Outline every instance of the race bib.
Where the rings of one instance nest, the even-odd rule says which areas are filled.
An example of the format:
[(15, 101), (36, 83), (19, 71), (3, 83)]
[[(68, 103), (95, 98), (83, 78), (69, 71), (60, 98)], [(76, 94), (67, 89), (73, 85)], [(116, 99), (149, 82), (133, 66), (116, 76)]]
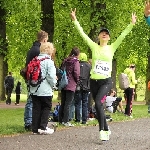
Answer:
[(99, 74), (106, 76), (110, 76), (109, 75), (111, 71), (109, 64), (107, 62), (98, 60), (98, 61), (95, 62), (94, 73)]

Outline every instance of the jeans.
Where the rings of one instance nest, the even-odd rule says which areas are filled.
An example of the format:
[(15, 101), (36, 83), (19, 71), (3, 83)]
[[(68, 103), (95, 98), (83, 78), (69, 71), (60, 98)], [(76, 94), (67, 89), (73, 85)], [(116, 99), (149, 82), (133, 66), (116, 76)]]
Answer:
[(74, 92), (73, 91), (65, 90), (61, 90), (61, 105), (59, 111), (59, 121), (60, 123), (64, 122), (65, 123), (69, 122), (69, 118), (70, 108), (72, 102), (74, 98)]
[(112, 86), (112, 82), (111, 78), (106, 78), (108, 79), (103, 79), (95, 80), (91, 79), (90, 82), (90, 88), (93, 98), (95, 102), (96, 115), (99, 123), (99, 128), (100, 132), (102, 130), (108, 131), (108, 126), (106, 120), (106, 118), (104, 110), (103, 103), (101, 101), (106, 94), (107, 96), (107, 93), (111, 90)]
[(32, 99), (30, 95), (28, 94), (27, 102), (25, 106), (24, 119), (24, 124), (25, 122), (24, 126), (27, 126), (32, 124), (32, 108), (33, 104), (32, 103)]
[(86, 123), (87, 119), (88, 111), (88, 91), (80, 90), (81, 91), (76, 91), (75, 96), (75, 120), (78, 122), (80, 122), (81, 118), (81, 113), (80, 113), (81, 111), (79, 110), (82, 110), (82, 123)]
[(73, 120), (74, 119), (75, 107), (75, 100), (73, 99), (70, 107), (69, 114), (69, 120)]

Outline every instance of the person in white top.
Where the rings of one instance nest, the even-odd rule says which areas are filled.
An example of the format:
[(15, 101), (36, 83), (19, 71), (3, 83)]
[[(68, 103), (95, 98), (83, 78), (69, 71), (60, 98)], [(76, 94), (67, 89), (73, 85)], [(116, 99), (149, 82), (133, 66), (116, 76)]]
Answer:
[[(110, 112), (111, 113), (115, 113), (117, 109), (120, 113), (121, 112), (125, 113), (124, 112), (122, 104), (122, 98), (120, 97), (115, 97), (116, 93), (115, 90), (111, 89), (110, 95), (106, 97), (106, 102), (105, 100), (106, 106), (106, 111)], [(118, 107), (119, 105), (119, 109)]]

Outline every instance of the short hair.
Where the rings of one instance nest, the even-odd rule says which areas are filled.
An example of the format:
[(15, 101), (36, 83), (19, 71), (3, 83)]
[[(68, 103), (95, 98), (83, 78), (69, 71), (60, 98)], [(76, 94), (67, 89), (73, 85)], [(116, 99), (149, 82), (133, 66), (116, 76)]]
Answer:
[(71, 56), (79, 56), (80, 52), (79, 48), (77, 47), (73, 47), (70, 54), (68, 55)]
[(10, 75), (12, 75), (12, 72), (7, 73)]
[(37, 41), (40, 42), (49, 35), (48, 34), (48, 33), (42, 30), (40, 30), (37, 34)]
[(44, 42), (46, 43), (41, 43), (40, 49), (40, 53), (52, 55), (52, 54), (54, 50), (54, 45), (53, 44), (49, 42)]

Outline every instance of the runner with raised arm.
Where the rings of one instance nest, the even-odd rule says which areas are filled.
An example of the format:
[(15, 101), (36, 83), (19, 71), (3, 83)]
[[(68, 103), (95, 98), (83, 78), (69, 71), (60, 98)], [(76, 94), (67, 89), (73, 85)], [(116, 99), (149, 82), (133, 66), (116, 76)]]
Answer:
[(116, 40), (115, 42), (110, 45), (107, 45), (109, 40), (110, 40), (110, 33), (108, 29), (106, 28), (102, 28), (99, 33), (98, 36), (100, 43), (100, 45), (99, 45), (91, 40), (84, 32), (82, 28), (76, 18), (76, 8), (75, 11), (71, 10), (71, 17), (76, 28), (80, 34), (83, 39), (87, 44), (90, 48), (92, 52), (92, 64), (90, 86), (91, 91), (93, 98), (95, 102), (95, 105), (97, 117), (99, 123), (100, 139), (100, 140), (104, 141), (109, 140), (110, 131), (108, 131), (108, 126), (106, 122), (106, 119), (104, 111), (103, 104), (100, 100), (109, 92), (112, 87), (111, 73), (112, 69), (112, 60), (115, 52), (127, 34), (131, 31), (133, 27), (136, 22), (136, 15), (132, 13), (132, 21), (126, 28), (122, 33)]

